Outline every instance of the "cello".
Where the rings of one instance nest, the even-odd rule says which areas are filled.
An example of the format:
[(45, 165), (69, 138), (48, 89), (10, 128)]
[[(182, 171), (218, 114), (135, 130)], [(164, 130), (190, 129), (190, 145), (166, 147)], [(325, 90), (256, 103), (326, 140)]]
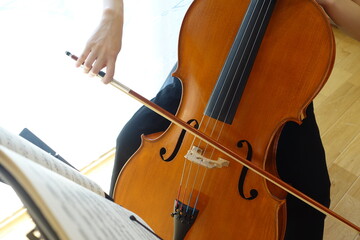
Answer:
[[(306, 108), (326, 82), (334, 62), (334, 41), (328, 21), (314, 1), (298, 0), (267, 0), (261, 1), (203, 0), (193, 2), (186, 15), (180, 31), (178, 68), (173, 75), (181, 80), (183, 85), (182, 101), (176, 117), (196, 124), (199, 131), (214, 138), (232, 151), (276, 176), (275, 158), (276, 146), (283, 124), (288, 121), (301, 122)], [(201, 139), (188, 135), (179, 141), (180, 129), (172, 124), (166, 131), (154, 140), (143, 137), (142, 146), (125, 165), (118, 178), (114, 196), (114, 201), (138, 214), (162, 237), (180, 239), (230, 239), (235, 236), (241, 239), (283, 239), (286, 215), (285, 204), (285, 193), (258, 175), (250, 171), (219, 151), (215, 150)]]
[[(180, 131), (174, 125), (154, 141), (143, 137), (143, 146), (129, 161), (120, 174), (115, 192), (115, 201), (126, 207), (139, 213), (159, 234), (168, 238), (173, 235), (169, 216), (165, 217), (164, 210), (171, 212), (170, 202), (175, 201), (175, 211), (172, 210), (175, 221), (175, 239), (224, 238), (236, 236), (242, 239), (279, 239), (283, 238), (285, 212), (284, 205), (284, 193), (265, 180), (273, 179), (264, 173), (258, 175), (249, 173), (234, 160), (247, 159), (255, 164), (243, 164), (258, 174), (262, 168), (276, 175), (275, 159), (276, 145), (283, 124), (288, 121), (300, 122), (304, 115), (304, 110), (324, 84), (331, 71), (334, 55), (334, 43), (327, 19), (313, 1), (243, 1), (237, 5), (235, 1), (210, 1), (194, 2), (186, 15), (181, 31), (179, 43), (179, 66), (174, 75), (183, 81), (183, 103), (177, 115), (182, 119), (190, 119), (196, 122), (200, 131), (196, 137), (186, 136), (172, 158), (165, 159), (166, 150), (175, 146)], [(214, 137), (236, 154), (233, 160), (231, 155), (210, 148), (217, 144), (211, 144), (202, 137), (201, 132)], [(196, 132), (189, 128), (183, 127), (192, 133)], [(126, 93), (132, 91), (125, 88)], [(181, 227), (187, 224), (191, 227)]]

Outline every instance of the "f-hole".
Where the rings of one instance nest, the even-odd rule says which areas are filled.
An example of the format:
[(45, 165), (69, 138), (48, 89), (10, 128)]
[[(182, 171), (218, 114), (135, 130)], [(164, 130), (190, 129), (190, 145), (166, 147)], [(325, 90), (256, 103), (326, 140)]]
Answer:
[[(248, 170), (248, 168), (244, 166), (242, 169), (241, 174), (239, 179), (238, 188), (239, 193), (241, 196), (243, 198), (247, 200), (251, 200), (255, 199), (258, 195), (258, 191), (255, 189), (251, 189), (250, 192), (250, 196), (248, 197), (245, 196), (244, 191), (244, 186), (245, 180)], [(252, 160), (252, 148), (250, 143), (246, 140), (241, 140), (237, 143), (237, 147), (241, 148), (244, 146), (244, 142), (247, 146), (247, 150), (248, 148), (246, 160), (250, 161)]]
[[(170, 156), (169, 158), (165, 159), (164, 156), (165, 155), (167, 151), (165, 147), (162, 147), (160, 150), (160, 156), (163, 161), (169, 162), (173, 160), (176, 156), (181, 146), (186, 133), (186, 130), (182, 130), (182, 131), (179, 137), (176, 145), (174, 150)], [(199, 128), (199, 124), (197, 120), (196, 119), (192, 119), (186, 122), (191, 125), (194, 121), (195, 123), (194, 128), (198, 129)]]

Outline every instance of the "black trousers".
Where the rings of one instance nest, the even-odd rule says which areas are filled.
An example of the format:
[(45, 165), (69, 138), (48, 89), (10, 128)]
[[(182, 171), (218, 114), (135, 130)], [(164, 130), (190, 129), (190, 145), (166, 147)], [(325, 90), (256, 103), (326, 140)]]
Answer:
[[(314, 114), (312, 103), (307, 110), (307, 117), (301, 125), (291, 122), (287, 123), (283, 129), (279, 141), (277, 152), (277, 169), (282, 180), (283, 180), (327, 207), (330, 205), (330, 182), (325, 159), (325, 155)], [(117, 139), (116, 153), (110, 192), (111, 195), (118, 174), (122, 167), (141, 144), (141, 140), (140, 136), (163, 131), (170, 125), (169, 121), (155, 113), (145, 107), (141, 107), (128, 122), (121, 131)], [(287, 215), (286, 240), (317, 240), (322, 239), (325, 216), (321, 213), (289, 194), (286, 200), (287, 206)], [(172, 113), (175, 114), (179, 104), (181, 95), (181, 85), (179, 81), (169, 75), (163, 87), (152, 101)]]

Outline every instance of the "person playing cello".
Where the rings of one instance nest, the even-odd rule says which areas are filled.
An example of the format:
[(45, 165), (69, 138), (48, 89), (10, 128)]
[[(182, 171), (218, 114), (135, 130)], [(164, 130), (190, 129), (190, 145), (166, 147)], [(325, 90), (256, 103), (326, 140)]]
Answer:
[[(325, 155), (314, 113), (313, 104), (310, 104), (306, 112), (307, 116), (301, 125), (291, 122), (286, 123), (280, 137), (277, 150), (277, 168), (280, 178), (325, 206), (330, 207), (330, 182), (326, 164)], [(76, 64), (78, 67), (84, 62), (84, 71), (95, 76), (101, 69), (106, 68), (107, 72), (102, 81), (107, 84), (113, 79), (117, 56), (121, 48), (123, 20), (123, 0), (104, 0), (103, 14), (99, 25), (87, 43)], [(120, 169), (138, 148), (141, 142), (140, 136), (163, 131), (168, 127), (169, 122), (160, 116), (145, 107), (141, 107), (128, 122), (117, 137), (116, 153), (111, 185), (111, 193)], [(321, 213), (289, 194), (287, 198), (287, 223), (285, 239), (322, 239), (323, 233), (325, 216)], [(360, 0), (317, 0), (334, 23), (346, 33), (360, 41)], [(180, 100), (181, 94), (181, 85), (177, 79), (169, 75), (160, 91), (152, 101), (175, 115)], [(295, 161), (286, 161), (290, 159)]]

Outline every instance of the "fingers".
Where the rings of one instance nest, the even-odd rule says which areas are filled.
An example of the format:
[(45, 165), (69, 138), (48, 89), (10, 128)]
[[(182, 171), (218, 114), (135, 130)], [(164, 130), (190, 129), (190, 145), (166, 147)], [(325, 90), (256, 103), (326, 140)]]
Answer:
[(88, 74), (92, 77), (97, 75), (102, 69), (106, 68), (106, 74), (102, 80), (105, 84), (109, 83), (113, 80), (115, 69), (115, 64), (117, 55), (113, 53), (109, 53), (109, 51), (105, 50), (97, 45), (91, 44), (88, 43), (83, 52), (80, 56), (76, 62), (76, 67), (83, 66), (84, 73)]
[[(90, 71), (93, 68), (94, 62), (96, 65), (98, 57), (97, 56), (95, 52), (91, 51), (88, 55), (83, 63), (84, 71), (85, 73), (89, 73)], [(95, 71), (93, 71), (97, 73), (95, 75), (100, 71), (100, 68), (97, 72)]]
[(85, 73), (89, 73), (94, 63), (97, 59), (98, 57), (96, 51), (94, 51), (90, 45), (88, 44), (76, 62), (76, 67), (80, 67), (82, 65)]
[(105, 77), (102, 79), (103, 83), (107, 84), (111, 82), (113, 80), (115, 69), (115, 60), (111, 61), (110, 61), (107, 66), (107, 69)]
[(102, 79), (103, 83), (107, 84), (111, 82), (113, 80), (115, 69), (115, 60), (111, 59), (107, 59), (107, 62), (102, 62), (105, 60), (99, 59), (98, 59), (93, 66), (89, 72), (89, 75), (92, 76), (96, 76), (102, 69), (106, 67), (106, 73), (104, 77)]
[(103, 76), (102, 82), (106, 84), (110, 83), (113, 79), (115, 70), (115, 65), (116, 59), (110, 58), (101, 57), (97, 56), (94, 52), (87, 53), (85, 50), (78, 59), (76, 63), (77, 67), (81, 65), (83, 66), (84, 73), (88, 74), (92, 77), (97, 76), (100, 71), (106, 67), (106, 74), (104, 78)]
[(93, 56), (95, 55), (91, 52), (91, 48), (90, 47), (86, 47), (83, 52), (78, 58), (78, 59), (75, 64), (77, 68), (78, 67), (82, 66), (83, 68), (84, 73), (89, 73), (90, 69), (91, 70), (94, 60), (95, 62), (96, 57)]
[(91, 51), (91, 48), (87, 46), (82, 53), (78, 58), (78, 60), (76, 62), (76, 67), (80, 67), (85, 61)]

